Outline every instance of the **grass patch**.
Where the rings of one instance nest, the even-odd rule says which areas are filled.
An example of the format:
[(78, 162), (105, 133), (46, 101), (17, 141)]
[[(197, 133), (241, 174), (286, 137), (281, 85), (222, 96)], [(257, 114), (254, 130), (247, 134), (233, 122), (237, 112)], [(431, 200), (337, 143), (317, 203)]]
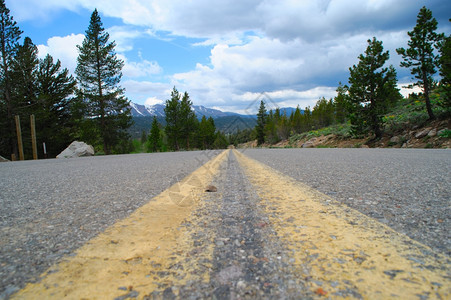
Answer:
[(444, 131), (440, 133), (439, 136), (440, 137), (447, 138), (451, 138), (451, 130), (447, 129), (446, 130), (442, 130)]
[(326, 136), (332, 134), (345, 138), (351, 137), (350, 132), (350, 126), (349, 122), (344, 124), (338, 124), (314, 130), (308, 132), (304, 132), (299, 134), (294, 134), (289, 137), (289, 141), (291, 145), (292, 144), (300, 140), (309, 139), (310, 139), (314, 137)]

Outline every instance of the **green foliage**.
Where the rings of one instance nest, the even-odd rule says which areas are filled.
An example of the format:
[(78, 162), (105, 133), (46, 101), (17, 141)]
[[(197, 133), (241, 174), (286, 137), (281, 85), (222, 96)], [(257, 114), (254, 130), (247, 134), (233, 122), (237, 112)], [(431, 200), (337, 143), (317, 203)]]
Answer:
[(337, 95), (334, 99), (334, 107), (335, 121), (338, 123), (344, 123), (348, 118), (348, 111), (351, 104), (349, 100), (349, 98), (347, 94), (347, 90), (345, 86), (343, 86), (341, 82), (339, 82), (339, 86), (337, 88)]
[(315, 137), (326, 136), (332, 134), (333, 134), (340, 137), (347, 138), (351, 137), (350, 133), (351, 129), (351, 128), (350, 124), (346, 123), (342, 123), (344, 124), (337, 124), (330, 126), (309, 131), (298, 134), (293, 134), (289, 139), (290, 144), (294, 144), (296, 141), (305, 139), (309, 139)]
[(256, 127), (257, 137), (257, 144), (260, 145), (264, 143), (265, 141), (265, 128), (267, 121), (267, 113), (264, 102), (262, 99), (260, 105), (257, 115), (257, 123)]
[(185, 90), (185, 92), (180, 103), (180, 110), (181, 132), (182, 136), (184, 139), (183, 145), (185, 149), (189, 149), (195, 145), (196, 132), (198, 129), (199, 123), (195, 114), (192, 108), (192, 102), (189, 97), (188, 93)]
[(39, 67), (37, 71), (36, 88), (38, 94), (37, 103), (34, 109), (36, 117), (36, 130), (38, 133), (37, 138), (38, 144), (46, 143), (48, 155), (53, 158), (68, 146), (72, 140), (75, 130), (74, 131), (77, 116), (73, 111), (73, 93), (76, 85), (76, 81), (69, 73), (68, 68), (61, 69), (61, 63), (58, 59), (55, 64), (51, 55), (47, 55), (44, 59), (39, 61)]
[(119, 86), (122, 75), (121, 71), (124, 64), (123, 60), (118, 59), (114, 50), (115, 46), (115, 42), (109, 42), (109, 35), (104, 29), (99, 15), (96, 8), (91, 16), (91, 20), (82, 45), (78, 46), (79, 54), (77, 61), (77, 66), (75, 71), (80, 88), (79, 93), (80, 101), (83, 105), (84, 113), (86, 118), (95, 120), (93, 124), (96, 128), (87, 135), (93, 138), (92, 143), (101, 143), (106, 154), (119, 151), (113, 148), (119, 144), (121, 140), (128, 140), (128, 134), (126, 130), (131, 126), (131, 117), (129, 105), (129, 101), (124, 97), (124, 89)]
[(166, 104), (164, 109), (165, 113), (166, 126), (165, 129), (168, 138), (169, 146), (174, 150), (180, 150), (180, 142), (183, 136), (182, 133), (182, 118), (180, 113), (181, 109), (180, 104), (180, 100), (181, 96), (177, 89), (174, 87), (171, 93), (171, 99), (166, 100)]
[(143, 145), (139, 139), (133, 139), (132, 142), (132, 149), (131, 153), (142, 153), (143, 151)]
[(210, 149), (212, 148), (216, 138), (216, 134), (215, 133), (216, 129), (214, 121), (212, 117), (207, 118), (203, 116), (199, 124), (198, 134), (199, 144), (199, 145), (201, 149)]
[(394, 105), (401, 97), (397, 88), (396, 71), (392, 66), (388, 67), (383, 67), (389, 58), (389, 51), (383, 52), (382, 42), (374, 38), (368, 41), (368, 46), (364, 54), (359, 55), (359, 63), (350, 68), (349, 87), (348, 88), (350, 105), (348, 107), (350, 121), (353, 126), (353, 131), (356, 135), (365, 133), (369, 131), (375, 134), (376, 138), (380, 138), (382, 134), (383, 115), (387, 112), (390, 106)]
[(312, 111), (312, 116), (316, 128), (326, 127), (332, 124), (334, 120), (334, 111), (335, 109), (333, 100), (331, 98), (328, 102), (323, 96), (320, 100), (318, 100)]
[(432, 17), (432, 12), (425, 7), (422, 7), (417, 17), (417, 22), (413, 30), (408, 32), (410, 38), (407, 49), (399, 48), (396, 51), (402, 56), (404, 61), (401, 62), (401, 67), (410, 68), (412, 74), (417, 81), (413, 84), (423, 89), (424, 98), (428, 115), (431, 120), (435, 119), (429, 97), (430, 90), (433, 83), (433, 76), (436, 72), (436, 68), (439, 64), (439, 56), (435, 54), (434, 48), (438, 49), (443, 36), (434, 32), (437, 28), (437, 23), (436, 19)]
[(441, 95), (441, 100), (438, 104), (446, 110), (448, 115), (451, 115), (451, 36), (449, 36), (444, 39), (440, 45), (440, 55), (439, 62), (440, 66), (439, 70), (442, 78), (440, 83)]
[(0, 142), (0, 154), (8, 158), (11, 154), (15, 154), (18, 158), (18, 153), (17, 140), (15, 134), (15, 124), (14, 117), (18, 112), (19, 106), (14, 102), (13, 95), (13, 83), (11, 66), (18, 49), (18, 42), (21, 36), (22, 32), (17, 25), (13, 18), (10, 14), (10, 10), (6, 6), (4, 0), (0, 0), (0, 66), (1, 70), (0, 77), (1, 92), (0, 103), (0, 133), (1, 137)]
[(147, 144), (147, 148), (148, 152), (154, 152), (161, 151), (162, 149), (162, 135), (161, 131), (160, 126), (156, 117), (154, 115), (150, 133)]
[(216, 136), (215, 140), (213, 144), (213, 148), (216, 149), (225, 149), (228, 147), (229, 143), (229, 142), (226, 136), (222, 133), (218, 131), (216, 134)]
[(440, 137), (449, 138), (451, 138), (451, 130), (447, 129), (445, 130), (439, 134)]
[[(415, 126), (423, 126), (429, 121), (429, 116), (427, 112), (424, 108), (424, 95), (411, 94), (408, 98), (401, 99), (397, 105), (384, 115), (383, 120), (385, 127), (385, 131), (390, 134), (394, 134), (403, 131), (407, 128), (411, 128)], [(438, 105), (440, 98), (436, 91), (431, 94), (431, 102), (434, 114), (440, 118), (449, 118), (447, 109)]]
[(240, 130), (230, 135), (229, 139), (231, 144), (235, 146), (238, 146), (238, 144), (246, 143), (247, 142), (255, 139), (255, 129), (247, 128), (249, 129)]

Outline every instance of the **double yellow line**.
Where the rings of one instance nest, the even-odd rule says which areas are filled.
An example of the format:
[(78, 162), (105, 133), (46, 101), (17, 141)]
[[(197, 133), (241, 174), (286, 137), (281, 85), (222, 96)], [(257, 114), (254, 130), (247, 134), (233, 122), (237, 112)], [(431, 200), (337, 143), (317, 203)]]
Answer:
[[(449, 259), (425, 246), (297, 181), (245, 156), (234, 149), (235, 155), (260, 198), (260, 208), (268, 215), (270, 222), (285, 246), (292, 252), (293, 269), (304, 279), (308, 286), (318, 297), (384, 299), (395, 298), (413, 299), (422, 296), (433, 298), (450, 299), (450, 288)], [(187, 271), (197, 267), (195, 261), (205, 258), (212, 261), (214, 241), (188, 263), (185, 258), (192, 250), (193, 245), (192, 236), (182, 224), (188, 222), (194, 224), (195, 230), (203, 225), (193, 213), (203, 206), (204, 189), (220, 171), (220, 165), (227, 160), (230, 150), (222, 153), (139, 209), (127, 218), (117, 223), (79, 249), (73, 257), (67, 257), (43, 274), (40, 283), (29, 284), (12, 298), (95, 299), (104, 298), (109, 299), (127, 295), (143, 297), (162, 286), (181, 286), (193, 279), (209, 282), (210, 265), (199, 272)], [(181, 264), (183, 268), (168, 272), (175, 263)], [(154, 275), (160, 272), (165, 272), (164, 280)]]
[[(159, 272), (165, 272), (164, 280), (167, 285), (175, 284), (182, 285), (191, 279), (190, 273), (186, 271), (194, 266), (186, 266), (176, 272), (167, 272), (174, 263), (183, 263), (185, 255), (190, 252), (192, 246), (191, 235), (187, 233), (187, 228), (180, 225), (184, 222), (194, 222), (192, 213), (202, 202), (203, 188), (207, 186), (218, 172), (221, 164), (228, 157), (228, 152), (224, 151), (189, 175), (180, 182), (175, 184), (137, 210), (127, 218), (116, 223), (101, 234), (89, 241), (77, 251), (73, 257), (67, 257), (43, 274), (39, 283), (28, 285), (12, 297), (18, 299), (113, 299), (117, 297), (128, 295), (139, 295), (140, 298), (156, 289), (163, 283), (158, 276)], [(201, 275), (205, 281), (209, 280), (207, 271)], [(210, 246), (210, 253), (204, 254), (212, 256), (214, 246)]]

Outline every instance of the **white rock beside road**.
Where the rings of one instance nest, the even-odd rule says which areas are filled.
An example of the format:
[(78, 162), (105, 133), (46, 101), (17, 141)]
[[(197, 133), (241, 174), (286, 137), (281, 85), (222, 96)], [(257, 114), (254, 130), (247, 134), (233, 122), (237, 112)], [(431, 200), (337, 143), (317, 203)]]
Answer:
[(92, 146), (85, 143), (84, 142), (74, 141), (64, 150), (58, 155), (55, 157), (60, 158), (70, 158), (86, 156), (93, 156), (94, 154), (94, 149)]

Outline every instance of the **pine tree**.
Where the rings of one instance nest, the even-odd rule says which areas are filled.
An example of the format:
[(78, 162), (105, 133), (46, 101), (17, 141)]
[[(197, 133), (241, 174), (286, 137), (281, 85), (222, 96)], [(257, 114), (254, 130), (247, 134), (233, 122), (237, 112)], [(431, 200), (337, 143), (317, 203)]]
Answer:
[(351, 122), (353, 126), (354, 133), (363, 133), (367, 130), (373, 131), (377, 140), (382, 136), (382, 117), (391, 103), (399, 99), (399, 92), (396, 87), (396, 71), (392, 66), (383, 68), (389, 57), (389, 51), (383, 52), (382, 42), (373, 37), (373, 40), (368, 40), (368, 46), (364, 53), (359, 56), (359, 63), (350, 68), (349, 86), (349, 98), (352, 104), (351, 111)]
[(37, 102), (38, 106), (36, 114), (36, 127), (38, 142), (39, 144), (45, 142), (49, 157), (54, 157), (63, 150), (71, 142), (73, 133), (74, 122), (71, 105), (76, 84), (76, 81), (66, 68), (61, 69), (61, 63), (58, 59), (55, 64), (52, 56), (48, 55), (45, 58), (40, 60), (36, 78), (38, 98)]
[(29, 115), (39, 113), (39, 109), (37, 101), (37, 88), (36, 77), (39, 63), (37, 46), (33, 44), (30, 38), (26, 37), (23, 42), (23, 45), (19, 45), (15, 56), (11, 63), (12, 92), (11, 97), (15, 106), (15, 114), (20, 116), (22, 132), (23, 146), (25, 158), (26, 159), (32, 158), (30, 119)]
[(265, 107), (265, 103), (262, 99), (260, 105), (257, 115), (257, 123), (256, 127), (257, 137), (257, 145), (262, 145), (265, 141), (265, 127), (267, 119), (267, 112)]
[(171, 93), (171, 99), (167, 100), (164, 108), (166, 123), (165, 131), (168, 138), (168, 141), (172, 149), (176, 150), (180, 150), (180, 142), (183, 136), (182, 133), (182, 121), (180, 117), (180, 100), (181, 96), (177, 89), (174, 87)]
[[(442, 101), (440, 102), (441, 106), (448, 110), (448, 113), (451, 109), (451, 36), (447, 36), (442, 42), (440, 46), (440, 57), (439, 61), (440, 65), (439, 72), (440, 70), (440, 76), (442, 77), (441, 81), (441, 85), (444, 91)], [(449, 21), (451, 22), (451, 18)]]
[(10, 11), (6, 6), (4, 0), (0, 0), (0, 82), (1, 86), (0, 111), (0, 134), (1, 138), (0, 143), (0, 153), (8, 157), (11, 154), (15, 154), (18, 158), (18, 152), (17, 141), (15, 131), (14, 115), (16, 114), (16, 106), (12, 98), (12, 78), (11, 67), (12, 61), (16, 54), (18, 47), (18, 42), (22, 33), (17, 24), (10, 15)]
[(180, 112), (181, 130), (182, 136), (185, 140), (185, 145), (186, 149), (190, 149), (192, 145), (192, 140), (194, 139), (197, 129), (198, 125), (198, 121), (194, 112), (192, 109), (192, 103), (187, 92), (185, 92), (182, 97), (180, 104)]
[(432, 17), (432, 12), (425, 7), (422, 7), (417, 17), (417, 22), (413, 30), (408, 32), (410, 39), (408, 42), (409, 49), (399, 48), (395, 51), (402, 56), (404, 61), (400, 63), (401, 67), (409, 68), (417, 81), (412, 85), (417, 86), (423, 89), (424, 98), (430, 121), (435, 119), (435, 118), (429, 96), (433, 82), (433, 76), (436, 72), (436, 68), (439, 56), (434, 53), (434, 48), (438, 49), (440, 40), (442, 39), (442, 35), (436, 33), (437, 23), (436, 19)]
[(85, 38), (81, 46), (77, 46), (79, 51), (77, 62), (76, 74), (82, 100), (86, 101), (87, 117), (95, 119), (99, 135), (105, 154), (109, 154), (115, 145), (119, 144), (121, 139), (128, 139), (128, 135), (125, 130), (131, 126), (131, 115), (129, 106), (129, 102), (124, 96), (124, 89), (119, 86), (122, 75), (121, 71), (124, 65), (123, 61), (117, 58), (114, 49), (116, 45), (115, 42), (109, 42), (109, 35), (104, 29), (99, 15), (96, 8), (91, 16), (90, 23), (85, 35)]
[(267, 117), (267, 121), (265, 127), (265, 135), (268, 142), (272, 144), (279, 142), (280, 140), (277, 133), (277, 121), (275, 115), (271, 109)]
[(309, 106), (304, 109), (303, 120), (302, 132), (310, 131), (312, 128), (312, 113), (310, 108)]
[(145, 130), (142, 131), (140, 142), (141, 140), (141, 144), (145, 144), (147, 141), (147, 135)]
[(347, 118), (347, 114), (349, 103), (346, 87), (343, 86), (341, 82), (340, 82), (338, 87), (337, 88), (337, 95), (334, 99), (334, 103), (335, 119), (337, 123), (341, 124), (345, 122)]
[(211, 149), (215, 140), (216, 136), (215, 135), (216, 129), (214, 121), (212, 117), (206, 118), (204, 114), (199, 124), (198, 134), (200, 143), (202, 149)]
[(25, 116), (31, 113), (36, 109), (37, 93), (37, 82), (36, 82), (39, 63), (37, 46), (33, 44), (32, 40), (28, 37), (25, 37), (23, 44), (18, 46), (17, 53), (12, 61), (11, 68), (13, 81), (12, 86), (12, 97), (15, 98), (15, 102), (21, 110)]
[(301, 111), (300, 109), (298, 105), (293, 115), (292, 127), (295, 133), (301, 133), (302, 127), (302, 116)]
[(156, 117), (154, 115), (149, 137), (148, 140), (148, 151), (153, 152), (161, 151), (161, 147), (160, 130), (160, 126), (158, 122)]

